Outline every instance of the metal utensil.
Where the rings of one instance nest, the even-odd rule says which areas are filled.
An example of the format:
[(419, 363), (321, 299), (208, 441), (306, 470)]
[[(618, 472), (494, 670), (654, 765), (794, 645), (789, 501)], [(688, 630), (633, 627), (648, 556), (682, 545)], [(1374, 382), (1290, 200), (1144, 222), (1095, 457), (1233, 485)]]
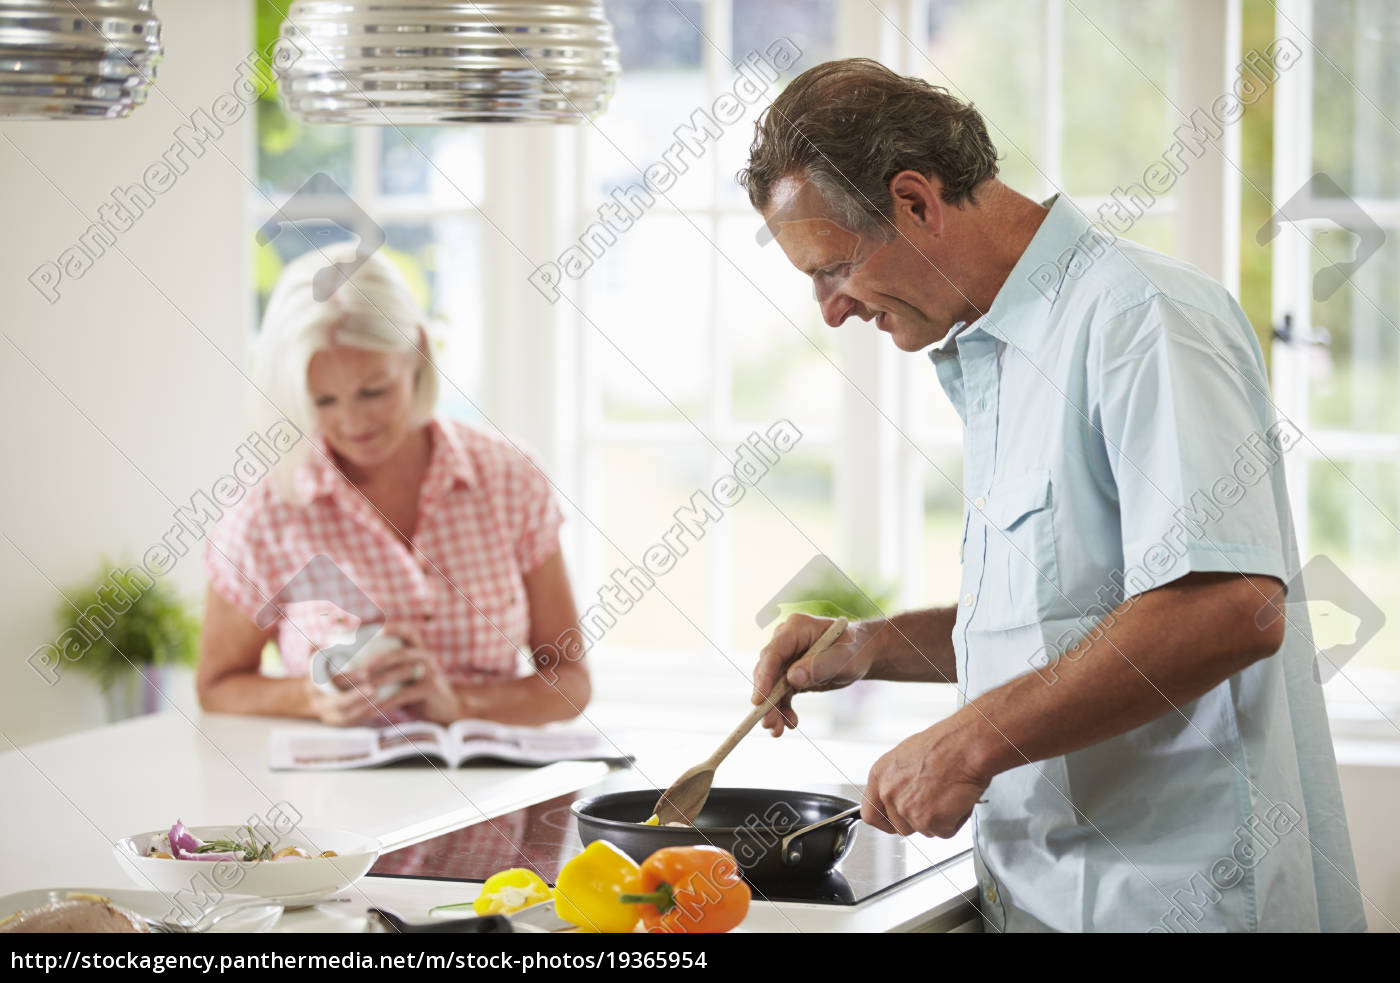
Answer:
[(281, 905), (264, 898), (257, 898), (214, 907), (191, 922), (171, 921), (151, 918), (119, 905), (113, 905), (128, 915), (139, 920), (154, 932), (164, 934), (185, 934), (209, 932), (218, 924), (233, 915), (250, 909), (274, 907), (281, 909)]
[[(710, 757), (685, 772), (659, 797), (654, 812), (661, 827), (674, 822), (693, 824), (708, 798), (718, 766), (757, 723), (792, 690), (785, 673), (772, 689), (763, 703), (754, 708), (722, 743)], [(849, 625), (846, 618), (837, 618), (803, 657), (822, 652), (836, 641)]]
[[(782, 837), (781, 842), (781, 852), (783, 863), (787, 865), (796, 865), (801, 863), (803, 855), (803, 837), (818, 829), (860, 816), (861, 806), (857, 805), (815, 822)], [(833, 851), (838, 855), (843, 854), (845, 849), (845, 840), (851, 828), (848, 824), (838, 832), (838, 838)]]
[(377, 908), (371, 908), (366, 911), (367, 921), (365, 933), (425, 934), (482, 934), (511, 933), (513, 929), (511, 923), (505, 915), (478, 916), (469, 918), (438, 920), (425, 923), (408, 923), (392, 910)]

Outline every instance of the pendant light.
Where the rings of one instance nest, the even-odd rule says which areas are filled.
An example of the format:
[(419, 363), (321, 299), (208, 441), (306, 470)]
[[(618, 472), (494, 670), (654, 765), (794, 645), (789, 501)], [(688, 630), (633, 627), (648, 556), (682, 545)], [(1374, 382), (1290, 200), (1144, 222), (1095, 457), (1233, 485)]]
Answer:
[(458, 2), (454, 0), (300, 0), (291, 4), (280, 33), (296, 48), (297, 58), (279, 74), (279, 90), (287, 110), (305, 122), (395, 125), (513, 122), (575, 123), (602, 112), (614, 90), (619, 72), (618, 51), (600, 0), (540, 0), (536, 2)]
[(153, 0), (0, 0), (0, 119), (9, 120), (122, 118), (144, 102), (162, 52), (160, 22), (153, 9)]

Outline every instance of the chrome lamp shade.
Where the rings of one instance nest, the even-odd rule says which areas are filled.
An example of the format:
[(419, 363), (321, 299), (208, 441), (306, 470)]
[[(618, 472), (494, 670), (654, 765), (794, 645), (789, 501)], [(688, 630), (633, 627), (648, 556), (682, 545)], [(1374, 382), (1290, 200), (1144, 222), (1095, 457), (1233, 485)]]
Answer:
[(279, 90), (287, 110), (307, 123), (399, 125), (522, 122), (575, 123), (603, 112), (619, 76), (619, 54), (601, 0), (522, 0), (518, 2), (457, 2), (453, 0), (302, 0), (292, 3), (281, 30), (282, 38), (296, 47), (297, 59), (279, 72)]
[(0, 0), (0, 119), (10, 120), (122, 118), (144, 102), (162, 52), (161, 26), (151, 0)]

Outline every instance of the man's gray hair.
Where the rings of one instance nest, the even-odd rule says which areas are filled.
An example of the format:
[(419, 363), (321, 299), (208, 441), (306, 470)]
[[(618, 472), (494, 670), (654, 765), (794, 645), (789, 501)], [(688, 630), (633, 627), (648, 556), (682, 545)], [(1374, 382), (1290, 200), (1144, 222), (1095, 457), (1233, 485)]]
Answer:
[(868, 231), (873, 224), (888, 230), (893, 211), (888, 182), (898, 173), (909, 169), (942, 182), (941, 198), (950, 205), (976, 204), (974, 188), (997, 174), (997, 156), (980, 113), (942, 89), (920, 79), (900, 76), (877, 62), (858, 58), (822, 63), (796, 77), (757, 121), (748, 166), (736, 175), (755, 208), (766, 212), (778, 181), (790, 174), (811, 181), (852, 232)]

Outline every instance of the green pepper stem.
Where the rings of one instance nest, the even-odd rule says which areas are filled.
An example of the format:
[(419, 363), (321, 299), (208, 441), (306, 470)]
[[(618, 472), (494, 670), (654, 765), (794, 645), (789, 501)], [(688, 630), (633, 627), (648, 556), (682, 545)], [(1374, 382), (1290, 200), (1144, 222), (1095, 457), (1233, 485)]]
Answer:
[(646, 893), (621, 893), (618, 897), (619, 902), (626, 904), (649, 904), (655, 906), (660, 914), (664, 914), (675, 907), (674, 891), (670, 883), (661, 883), (656, 890)]

